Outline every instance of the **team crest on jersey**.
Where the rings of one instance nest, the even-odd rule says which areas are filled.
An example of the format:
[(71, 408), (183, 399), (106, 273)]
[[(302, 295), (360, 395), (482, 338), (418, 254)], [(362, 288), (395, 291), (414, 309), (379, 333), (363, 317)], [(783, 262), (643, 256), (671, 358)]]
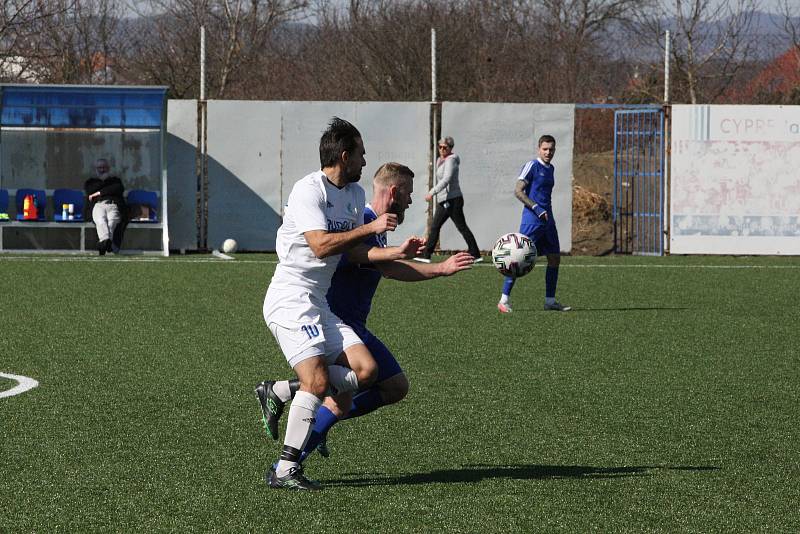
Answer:
[(356, 207), (355, 209), (351, 203), (348, 203), (346, 207), (346, 209), (347, 213), (348, 213), (355, 216), (358, 213)]
[(356, 227), (355, 222), (347, 220), (338, 221), (336, 220), (327, 219), (327, 232), (344, 232), (352, 230)]

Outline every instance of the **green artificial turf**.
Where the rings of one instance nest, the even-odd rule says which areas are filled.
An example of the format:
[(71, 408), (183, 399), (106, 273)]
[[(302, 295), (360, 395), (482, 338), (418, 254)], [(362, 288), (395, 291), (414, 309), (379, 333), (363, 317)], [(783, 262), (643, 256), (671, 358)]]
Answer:
[[(544, 267), (518, 281), (512, 297), (514, 313), (502, 316), (495, 309), (503, 279), (486, 263), (454, 277), (416, 284), (384, 280), (376, 296), (370, 327), (394, 352), (409, 377), (412, 391), (402, 403), (336, 426), (329, 437), (332, 458), (310, 457), (305, 472), (327, 485), (323, 492), (303, 494), (268, 489), (262, 475), (280, 450), (262, 429), (252, 386), (264, 378), (289, 378), (290, 370), (263, 322), (261, 305), (276, 259), (269, 255), (237, 255), (234, 262), (199, 256), (121, 261), (114, 258), (0, 257), (0, 372), (35, 378), (41, 385), (16, 397), (0, 398), (0, 531), (160, 531), (373, 532), (800, 531), (800, 354), (799, 261), (794, 258), (666, 257), (563, 258), (558, 298), (576, 309), (564, 314), (542, 311)], [(0, 378), (0, 390), (12, 388), (16, 382)]]

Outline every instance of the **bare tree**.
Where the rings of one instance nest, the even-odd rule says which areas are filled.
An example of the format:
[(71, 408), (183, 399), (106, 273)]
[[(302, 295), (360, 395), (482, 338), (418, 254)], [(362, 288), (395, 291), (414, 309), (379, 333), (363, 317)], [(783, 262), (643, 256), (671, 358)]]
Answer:
[(619, 32), (650, 0), (541, 0), (541, 7), (537, 7), (537, 17), (550, 41), (548, 63), (559, 74), (555, 84), (551, 89), (560, 101), (575, 101), (599, 96), (586, 93), (586, 89), (596, 89), (599, 81), (608, 70), (608, 65), (616, 54), (614, 50), (614, 32)]
[[(610, 27), (628, 20), (644, 0), (468, 0), (444, 2), (440, 0), (370, 1), (352, 0), (346, 8), (328, 5), (317, 13), (318, 31), (306, 43), (306, 64), (325, 68), (338, 82), (326, 86), (336, 93), (345, 92), (352, 98), (399, 100), (426, 100), (430, 94), (430, 27), (437, 29), (438, 93), (441, 99), (476, 101), (573, 101), (597, 91), (606, 94), (607, 89), (596, 89), (597, 84), (613, 83), (609, 74)], [(343, 57), (350, 63), (349, 71), (343, 63)], [(303, 71), (309, 77), (314, 71)]]
[[(638, 89), (658, 99), (659, 89), (651, 84), (661, 80), (657, 73), (661, 71), (665, 31), (670, 30), (672, 34), (671, 58), (672, 88), (673, 100), (687, 100), (692, 104), (713, 102), (723, 95), (752, 57), (756, 49), (757, 37), (752, 31), (753, 17), (759, 6), (759, 0), (672, 0), (640, 12), (637, 28), (639, 36), (648, 44), (637, 53), (651, 56), (652, 60), (645, 63), (644, 70), (651, 71), (644, 77), (650, 83), (642, 83)], [(656, 44), (662, 52), (661, 57), (653, 52)]]
[(37, 38), (39, 25), (64, 11), (65, 7), (55, 2), (28, 0), (4, 0), (0, 6), (0, 76), (3, 81), (40, 81), (45, 74), (32, 60), (33, 41)]
[(197, 96), (199, 84), (199, 41), (200, 27), (205, 25), (207, 48), (208, 96), (214, 98), (234, 96), (248, 96), (236, 87), (246, 85), (254, 70), (258, 68), (262, 57), (270, 48), (274, 32), (279, 25), (302, 16), (308, 0), (149, 0), (146, 12), (150, 14), (145, 24), (139, 25), (129, 37), (131, 45), (126, 64), (148, 83), (170, 85), (174, 95), (180, 97)]
[(56, 9), (52, 16), (40, 18), (34, 26), (36, 32), (28, 41), (30, 62), (39, 72), (46, 73), (43, 80), (52, 83), (67, 83), (100, 84), (116, 82), (112, 63), (120, 48), (117, 32), (122, 8), (118, 0), (49, 0)]

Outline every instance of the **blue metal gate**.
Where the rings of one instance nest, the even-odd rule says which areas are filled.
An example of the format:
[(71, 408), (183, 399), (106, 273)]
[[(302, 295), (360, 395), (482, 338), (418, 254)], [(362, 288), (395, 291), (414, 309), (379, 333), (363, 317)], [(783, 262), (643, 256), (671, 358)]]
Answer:
[(642, 110), (620, 110), (615, 112), (614, 128), (614, 193), (613, 197), (614, 249), (616, 253), (644, 255), (664, 255), (664, 222), (665, 182), (664, 178), (665, 158), (664, 114), (661, 108)]

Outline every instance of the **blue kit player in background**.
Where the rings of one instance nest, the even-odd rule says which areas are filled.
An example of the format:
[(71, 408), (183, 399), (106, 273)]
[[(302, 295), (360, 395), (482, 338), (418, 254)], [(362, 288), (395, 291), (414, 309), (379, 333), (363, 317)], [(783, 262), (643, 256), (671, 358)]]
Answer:
[[(471, 267), (474, 262), (473, 256), (466, 252), (459, 252), (441, 263), (423, 264), (406, 261), (394, 261), (370, 264), (356, 263), (346, 255), (342, 257), (332, 279), (326, 298), (332, 311), (355, 331), (371, 353), (378, 366), (377, 377), (372, 385), (353, 394), (346, 393), (326, 398), (316, 415), (316, 423), (301, 457), (301, 461), (317, 447), (323, 456), (328, 456), (325, 438), (330, 428), (340, 420), (365, 415), (383, 406), (399, 402), (407, 395), (409, 384), (404, 372), (390, 351), (366, 326), (374, 295), (382, 277), (411, 282), (451, 275)], [(398, 224), (403, 223), (405, 210), (410, 207), (414, 173), (407, 167), (397, 163), (386, 163), (379, 168), (373, 179), (373, 198), (364, 211), (364, 223), (368, 224), (386, 213), (396, 214)], [(297, 388), (296, 381), (268, 382), (263, 383), (268, 398), (277, 408), (275, 416), (268, 416), (267, 424), (276, 430), (272, 436), (277, 436), (278, 419), (284, 403), (288, 402)], [(368, 247), (387, 247), (386, 233), (369, 235), (364, 242)]]
[[(560, 245), (555, 221), (552, 211), (552, 191), (555, 183), (553, 161), (556, 142), (554, 136), (542, 135), (538, 142), (538, 158), (530, 161), (523, 166), (516, 183), (515, 195), (524, 205), (519, 232), (531, 238), (535, 245), (538, 255), (547, 255), (547, 265), (545, 277), (545, 299), (544, 310), (559, 311), (570, 311), (570, 307), (561, 305), (555, 298), (560, 260)], [(501, 297), (497, 305), (498, 309), (501, 313), (512, 313), (510, 294), (515, 282), (514, 278), (506, 276)]]

